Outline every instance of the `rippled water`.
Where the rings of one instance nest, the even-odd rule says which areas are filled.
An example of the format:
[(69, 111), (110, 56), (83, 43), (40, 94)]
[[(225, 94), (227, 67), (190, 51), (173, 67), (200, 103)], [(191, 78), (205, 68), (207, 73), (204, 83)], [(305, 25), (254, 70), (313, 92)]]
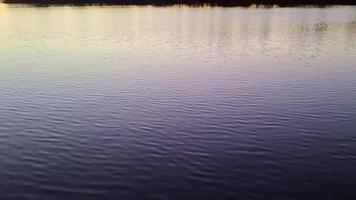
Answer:
[(167, 199), (171, 200), (206, 199), (349, 199), (356, 198), (355, 186), (356, 182), (356, 7), (298, 8), (253, 8), (125, 7), (106, 6), (72, 7), (32, 7), (0, 4), (0, 199), (67, 200)]

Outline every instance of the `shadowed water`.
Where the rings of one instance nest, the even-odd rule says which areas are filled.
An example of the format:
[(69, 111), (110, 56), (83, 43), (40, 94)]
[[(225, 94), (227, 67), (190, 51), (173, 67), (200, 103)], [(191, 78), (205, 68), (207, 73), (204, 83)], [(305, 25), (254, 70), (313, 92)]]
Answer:
[(0, 199), (60, 200), (175, 199), (179, 200), (200, 199), (356, 199), (355, 185), (356, 178), (356, 7), (302, 8), (258, 8), (166, 7), (70, 7), (32, 7), (0, 4)]

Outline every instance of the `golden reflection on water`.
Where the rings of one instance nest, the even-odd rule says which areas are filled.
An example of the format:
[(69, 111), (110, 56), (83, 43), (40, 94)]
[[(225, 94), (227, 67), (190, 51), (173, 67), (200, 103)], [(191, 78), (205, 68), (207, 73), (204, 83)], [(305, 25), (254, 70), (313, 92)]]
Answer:
[(252, 63), (258, 65), (267, 61), (272, 63), (309, 62), (324, 60), (330, 62), (329, 58), (334, 58), (333, 62), (339, 60), (352, 59), (352, 53), (355, 43), (356, 17), (355, 7), (305, 8), (275, 8), (271, 9), (255, 8), (188, 7), (184, 6), (162, 7), (142, 6), (77, 6), (29, 7), (21, 5), (8, 5), (0, 4), (0, 42), (2, 46), (0, 59), (5, 60), (20, 58), (34, 60), (41, 56), (45, 60), (52, 61), (64, 59), (106, 58), (108, 62), (114, 62), (116, 58), (132, 63), (170, 63), (174, 65), (194, 60), (200, 63), (208, 62), (221, 64)]

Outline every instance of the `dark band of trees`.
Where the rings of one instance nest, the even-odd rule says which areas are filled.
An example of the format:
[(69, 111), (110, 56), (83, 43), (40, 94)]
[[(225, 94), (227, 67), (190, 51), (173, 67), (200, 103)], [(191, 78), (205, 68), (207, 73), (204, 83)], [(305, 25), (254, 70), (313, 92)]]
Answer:
[(194, 5), (198, 6), (200, 5), (223, 6), (244, 6), (259, 5), (270, 6), (274, 5), (283, 6), (291, 6), (314, 5), (324, 6), (331, 5), (356, 5), (356, 0), (4, 0), (5, 3), (22, 3), (41, 4), (45, 5), (46, 4), (85, 4), (104, 4), (127, 5), (153, 5), (162, 6), (178, 4)]

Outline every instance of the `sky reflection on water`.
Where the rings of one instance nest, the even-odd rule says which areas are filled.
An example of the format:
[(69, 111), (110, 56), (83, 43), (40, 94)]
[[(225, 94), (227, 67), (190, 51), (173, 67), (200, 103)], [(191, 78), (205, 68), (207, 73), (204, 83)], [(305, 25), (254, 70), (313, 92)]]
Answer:
[(0, 4), (0, 165), (0, 199), (194, 199), (281, 199), (346, 199), (355, 197), (354, 189), (356, 161), (356, 100), (356, 7), (301, 8), (259, 8), (177, 7), (97, 6), (75, 7), (68, 6), (38, 7)]

